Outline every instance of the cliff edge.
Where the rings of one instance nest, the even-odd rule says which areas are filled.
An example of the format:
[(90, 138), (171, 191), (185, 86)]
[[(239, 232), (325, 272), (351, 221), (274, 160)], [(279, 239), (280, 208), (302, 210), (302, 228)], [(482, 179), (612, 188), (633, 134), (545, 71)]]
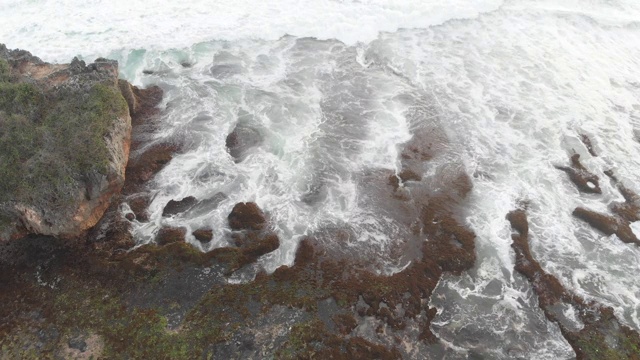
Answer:
[(123, 186), (131, 139), (131, 117), (137, 106), (131, 92), (138, 89), (118, 79), (118, 62), (101, 58), (90, 64), (75, 58), (68, 64), (49, 64), (23, 50), (9, 50), (0, 43), (0, 242), (32, 234), (50, 235), (63, 238), (76, 236), (96, 224), (110, 204), (114, 196), (120, 193)]

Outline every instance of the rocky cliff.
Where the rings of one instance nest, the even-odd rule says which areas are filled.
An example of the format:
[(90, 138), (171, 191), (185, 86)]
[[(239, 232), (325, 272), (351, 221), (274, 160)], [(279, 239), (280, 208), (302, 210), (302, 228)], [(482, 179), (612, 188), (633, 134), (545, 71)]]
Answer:
[(0, 43), (0, 241), (16, 238), (29, 234), (39, 234), (60, 237), (73, 237), (95, 225), (123, 186), (131, 139), (131, 114), (139, 109), (133, 87), (118, 80), (118, 63), (111, 60), (99, 59), (88, 65), (76, 58), (70, 64), (49, 64), (23, 50), (9, 50)]

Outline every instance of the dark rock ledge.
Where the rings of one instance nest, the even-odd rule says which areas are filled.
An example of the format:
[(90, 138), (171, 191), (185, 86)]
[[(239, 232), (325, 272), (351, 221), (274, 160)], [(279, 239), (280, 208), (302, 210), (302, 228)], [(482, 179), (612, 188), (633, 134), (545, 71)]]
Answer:
[[(538, 303), (548, 320), (557, 324), (562, 334), (575, 352), (577, 360), (590, 359), (638, 359), (640, 355), (640, 337), (638, 333), (620, 322), (616, 317), (612, 308), (582, 298), (567, 290), (557, 278), (543, 269), (538, 261), (534, 259), (529, 244), (531, 234), (529, 228), (526, 209), (516, 209), (506, 216), (514, 231), (512, 246), (515, 252), (515, 270), (525, 276), (530, 283), (538, 298)], [(574, 310), (578, 321), (568, 318), (564, 310), (572, 308)]]

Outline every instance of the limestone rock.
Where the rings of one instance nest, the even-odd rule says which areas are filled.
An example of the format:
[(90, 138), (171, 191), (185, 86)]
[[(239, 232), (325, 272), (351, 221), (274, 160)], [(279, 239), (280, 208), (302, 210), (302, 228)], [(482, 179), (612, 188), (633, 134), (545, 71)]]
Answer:
[[(118, 79), (118, 62), (101, 58), (90, 64), (75, 58), (68, 64), (49, 64), (23, 50), (10, 50), (0, 43), (0, 88), (4, 91), (0, 100), (0, 126), (18, 123), (12, 128), (31, 136), (23, 143), (13, 141), (17, 136), (9, 135), (0, 141), (0, 163), (11, 164), (1, 170), (12, 175), (0, 180), (0, 241), (21, 237), (28, 234), (48, 235), (65, 238), (77, 236), (97, 223), (110, 205), (114, 196), (120, 193), (124, 183), (131, 142), (131, 112), (142, 111), (139, 99), (131, 111), (121, 93), (126, 84)], [(131, 87), (131, 94), (141, 93), (139, 89)]]

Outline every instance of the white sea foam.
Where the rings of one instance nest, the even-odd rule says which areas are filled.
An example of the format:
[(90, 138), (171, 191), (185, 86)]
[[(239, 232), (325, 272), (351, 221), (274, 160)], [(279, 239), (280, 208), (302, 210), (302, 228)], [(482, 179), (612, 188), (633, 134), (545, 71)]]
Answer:
[[(500, 259), (490, 278), (497, 279), (507, 288), (519, 288), (522, 309), (533, 309), (537, 305), (528, 298), (526, 287), (520, 289), (514, 269), (510, 235), (511, 229), (504, 216), (512, 209), (528, 203), (532, 250), (547, 271), (559, 277), (566, 286), (583, 297), (597, 300), (614, 308), (622, 321), (639, 329), (640, 283), (637, 279), (639, 249), (622, 242), (614, 236), (606, 237), (570, 215), (576, 206), (584, 206), (607, 213), (610, 202), (623, 199), (603, 173), (612, 168), (625, 184), (637, 190), (640, 147), (636, 138), (640, 93), (640, 45), (637, 28), (624, 26), (604, 26), (581, 13), (573, 14), (505, 7), (505, 9), (481, 16), (478, 20), (452, 23), (420, 32), (402, 31), (402, 35), (386, 34), (378, 41), (395, 56), (389, 59), (398, 71), (420, 82), (438, 98), (451, 137), (462, 147), (469, 174), (475, 174), (468, 221), (477, 235), (478, 264), (470, 276), (441, 282), (435, 294), (442, 294), (449, 301), (435, 301), (443, 310), (443, 316), (452, 316), (471, 326), (514, 328), (514, 323), (533, 324), (532, 318), (524, 321), (513, 314), (509, 309), (517, 308), (511, 296), (498, 302), (508, 306), (490, 321), (479, 319), (475, 307), (482, 303), (483, 282), (477, 273), (486, 263)], [(553, 166), (567, 164), (572, 153), (580, 153), (583, 164), (601, 178), (602, 195), (582, 195), (561, 171)], [(592, 157), (579, 139), (579, 133), (590, 136), (600, 157)], [(551, 350), (546, 357), (567, 356), (567, 345)], [(462, 298), (463, 306), (452, 305), (451, 291)], [(502, 342), (518, 341), (503, 332)], [(444, 337), (450, 336), (445, 328), (439, 332)]]
[[(174, 159), (154, 180), (157, 193), (151, 205), (151, 223), (138, 225), (135, 231), (140, 241), (149, 241), (162, 224), (186, 226), (191, 230), (207, 225), (215, 230), (213, 247), (224, 245), (227, 215), (237, 201), (255, 201), (268, 213), (282, 241), (281, 249), (259, 260), (269, 270), (292, 261), (298, 240), (308, 234), (331, 237), (327, 225), (348, 228), (346, 247), (371, 248), (384, 262), (385, 246), (408, 231), (391, 214), (381, 211), (362, 174), (369, 170), (398, 170), (398, 145), (427, 123), (439, 123), (448, 138), (447, 158), (463, 163), (474, 184), (464, 216), (476, 235), (477, 265), (461, 277), (445, 276), (431, 300), (440, 311), (434, 322), (434, 332), (459, 355), (464, 349), (495, 358), (569, 359), (573, 353), (554, 325), (547, 322), (527, 281), (515, 272), (510, 227), (504, 216), (516, 207), (528, 204), (532, 252), (545, 270), (559, 278), (573, 292), (613, 307), (623, 323), (640, 330), (640, 282), (637, 278), (640, 255), (638, 248), (601, 234), (570, 215), (577, 205), (607, 213), (610, 202), (624, 200), (603, 172), (611, 168), (627, 187), (640, 192), (640, 6), (635, 0), (584, 1), (520, 0), (500, 1), (254, 1), (240, 0), (152, 6), (149, 2), (5, 1), (0, 4), (0, 42), (28, 49), (48, 60), (67, 61), (73, 55), (114, 57), (120, 61), (122, 76), (138, 84), (158, 83), (166, 90), (161, 138), (188, 138), (187, 151)], [(242, 163), (235, 164), (225, 151), (225, 137), (240, 119), (251, 123), (265, 139)], [(583, 165), (601, 178), (602, 195), (584, 195), (553, 165), (567, 165), (572, 153), (580, 154)], [(168, 200), (191, 196), (207, 200), (222, 191), (229, 198), (181, 217), (161, 218), (162, 207)], [(589, 135), (599, 156), (590, 156), (579, 135)], [(341, 40), (321, 41), (282, 36), (286, 34)], [(571, 321), (574, 309), (561, 309)], [(408, 110), (429, 109), (413, 117)], [(143, 69), (155, 70), (154, 76), (142, 75)], [(500, 348), (485, 348), (487, 344), (501, 344)], [(395, 270), (406, 264), (388, 264)], [(425, 175), (435, 172), (435, 164)]]
[(503, 0), (428, 0), (364, 0), (271, 0), (267, 1), (245, 0), (224, 0), (220, 1), (194, 0), (185, 2), (129, 1), (125, 0), (105, 1), (68, 0), (64, 1), (5, 1), (0, 2), (0, 40), (10, 47), (26, 48), (51, 61), (68, 61), (70, 57), (80, 54), (85, 56), (102, 55), (118, 49), (161, 49), (183, 48), (192, 44), (212, 40), (267, 39), (274, 40), (286, 34), (340, 40), (349, 44), (374, 40), (380, 31), (394, 31), (400, 28), (422, 28), (442, 23), (448, 20), (475, 17), (480, 13), (496, 9)]

